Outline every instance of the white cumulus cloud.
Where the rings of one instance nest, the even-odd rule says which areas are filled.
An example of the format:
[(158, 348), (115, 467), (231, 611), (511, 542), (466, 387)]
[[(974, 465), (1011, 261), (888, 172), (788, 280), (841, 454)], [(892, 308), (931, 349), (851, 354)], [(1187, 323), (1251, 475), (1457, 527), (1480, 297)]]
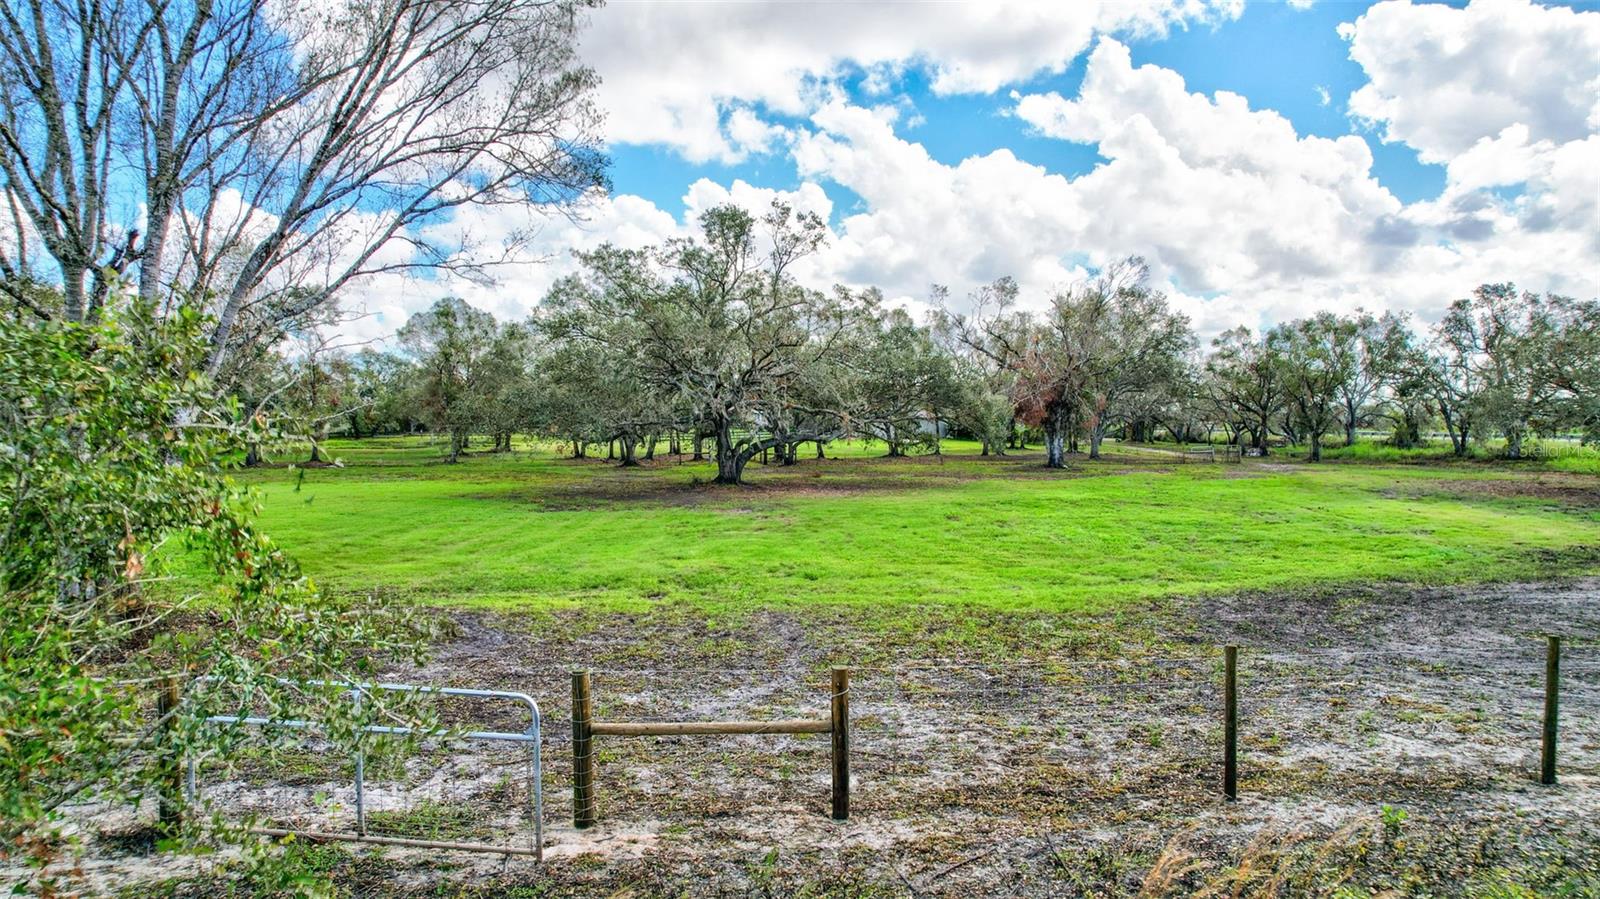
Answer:
[(1567, 190), (1532, 190), (1521, 199), (1503, 202), (1458, 189), (1428, 203), (1404, 204), (1373, 177), (1370, 149), (1358, 136), (1303, 136), (1278, 112), (1252, 109), (1241, 95), (1190, 93), (1178, 72), (1155, 66), (1133, 67), (1126, 46), (1104, 38), (1091, 56), (1079, 95), (1033, 94), (1016, 97), (1015, 114), (1047, 136), (1094, 145), (1108, 161), (1071, 179), (1024, 161), (1005, 149), (946, 165), (898, 135), (885, 117), (838, 100), (822, 107), (795, 140), (793, 154), (802, 177), (838, 182), (861, 196), (866, 210), (843, 217), (829, 259), (834, 276), (849, 283), (880, 283), (890, 294), (919, 295), (930, 281), (950, 284), (958, 294), (1002, 274), (1016, 275), (1036, 302), (1051, 289), (1124, 254), (1144, 255), (1178, 302), (1206, 335), (1239, 323), (1258, 325), (1328, 308), (1398, 309), (1432, 315), (1482, 281), (1514, 279), (1533, 287), (1592, 296), (1600, 290), (1593, 222), (1593, 180), (1575, 147), (1528, 144), (1514, 131), (1483, 156), (1489, 171), (1495, 154), (1511, 155)]
[(1515, 124), (1525, 127), (1530, 140), (1562, 143), (1584, 138), (1600, 130), (1600, 12), (1539, 6), (1525, 0), (1477, 0), (1463, 9), (1397, 0), (1386, 0), (1339, 29), (1350, 43), (1350, 57), (1362, 67), (1370, 81), (1349, 97), (1350, 113), (1380, 126), (1385, 140), (1401, 141), (1415, 148), (1424, 162), (1444, 163)]
[(772, 145), (747, 138), (755, 126), (734, 109), (759, 104), (774, 113), (803, 117), (829, 98), (825, 83), (843, 73), (864, 72), (866, 89), (883, 93), (909, 64), (927, 67), (935, 94), (986, 93), (1041, 73), (1060, 72), (1087, 48), (1097, 33), (1160, 34), (1187, 23), (1238, 17), (1243, 0), (1076, 0), (1072, 2), (997, 0), (919, 6), (885, 2), (824, 4), (718, 2), (714, 0), (681, 0), (669, 3), (615, 3), (594, 13), (582, 40), (581, 55), (603, 77), (598, 100), (607, 113), (608, 139), (624, 143), (667, 145), (693, 161), (737, 162)]
[[(833, 222), (827, 247), (796, 272), (811, 285), (880, 286), (893, 302), (924, 309), (931, 284), (948, 284), (955, 299), (1000, 275), (1017, 277), (1031, 306), (1092, 268), (1131, 253), (1147, 257), (1159, 282), (1206, 336), (1240, 323), (1259, 326), (1324, 309), (1412, 310), (1429, 319), (1480, 282), (1505, 280), (1584, 297), (1600, 296), (1600, 15), (1499, 0), (1458, 9), (1385, 1), (1340, 30), (1371, 81), (1349, 98), (1349, 111), (1447, 170), (1440, 196), (1405, 204), (1379, 181), (1364, 137), (1302, 135), (1288, 118), (1235, 93), (1191, 93), (1179, 72), (1153, 65), (1134, 66), (1128, 48), (1105, 32), (1155, 28), (1219, 12), (1213, 3), (1031, 4), (997, 12), (978, 4), (955, 4), (912, 22), (902, 7), (709, 4), (617, 4), (600, 14), (586, 47), (601, 46), (613, 140), (667, 145), (694, 159), (729, 161), (760, 153), (787, 153), (800, 182), (789, 189), (703, 178), (687, 186), (678, 215), (637, 196), (592, 197), (581, 222), (548, 221), (523, 250), (526, 265), (503, 268), (494, 286), (457, 278), (375, 279), (354, 292), (383, 318), (364, 327), (385, 334), (439, 296), (454, 292), (506, 319), (527, 314), (556, 278), (576, 268), (572, 252), (608, 241), (636, 247), (691, 233), (701, 211), (731, 201), (759, 213), (776, 197)], [(950, 163), (906, 136), (920, 115), (892, 86), (907, 66), (926, 66), (936, 92), (990, 91), (1065, 64), (1093, 45), (1078, 93), (1012, 91), (1009, 112), (1043, 136), (1093, 146), (1106, 161), (1076, 177), (1050, 171), (1003, 148)], [(530, 226), (526, 211), (464, 210), (443, 226), (502, 241)], [(829, 78), (846, 69), (866, 73), (866, 106), (845, 96)], [(861, 199), (847, 211), (834, 210), (825, 184), (842, 185)], [(772, 122), (774, 113), (804, 120), (793, 128)]]

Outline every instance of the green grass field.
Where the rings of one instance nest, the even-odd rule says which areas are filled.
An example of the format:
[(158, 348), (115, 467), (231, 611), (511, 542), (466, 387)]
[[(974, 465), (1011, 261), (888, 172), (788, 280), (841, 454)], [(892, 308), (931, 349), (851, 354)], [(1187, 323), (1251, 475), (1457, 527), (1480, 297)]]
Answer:
[[(1460, 461), (1353, 449), (1317, 466), (1286, 453), (1236, 464), (1182, 463), (1171, 447), (1112, 445), (1105, 459), (1046, 472), (1039, 452), (981, 459), (972, 445), (950, 441), (943, 456), (884, 460), (881, 446), (831, 445), (829, 459), (749, 468), (747, 488), (713, 487), (711, 466), (664, 459), (632, 470), (534, 445), (445, 465), (442, 445), (422, 438), (333, 442), (341, 467), (255, 469), (237, 473), (262, 495), (262, 523), (320, 585), (345, 594), (380, 590), (447, 622), (424, 664), (382, 660), (386, 680), (517, 690), (536, 697), (552, 722), (566, 717), (570, 671), (593, 670), (603, 721), (793, 717), (824, 708), (829, 665), (850, 666), (857, 794), (848, 826), (825, 820), (826, 741), (615, 740), (601, 747), (603, 821), (587, 836), (563, 825), (545, 832), (561, 850), (494, 883), (439, 856), (289, 850), (285, 866), (363, 896), (425, 878), (441, 895), (696, 894), (900, 895), (913, 875), (952, 895), (1021, 883), (1021, 894), (1134, 895), (1173, 846), (1195, 873), (1167, 894), (1192, 896), (1202, 884), (1287, 883), (1283, 895), (1581, 895), (1599, 845), (1570, 809), (1592, 806), (1593, 726), (1577, 689), (1567, 695), (1562, 792), (1535, 800), (1525, 764), (1538, 746), (1530, 677), (1542, 669), (1543, 631), (1594, 634), (1592, 582), (1436, 590), (1421, 585), (1600, 573), (1600, 477), (1539, 462)], [(414, 837), (500, 840), (481, 828), (483, 803), (504, 804), (501, 790), (369, 812), (372, 827)], [(1222, 737), (1217, 688), (1220, 643), (1243, 645), (1243, 803), (1221, 802), (1215, 776)], [(563, 733), (547, 749), (547, 816), (566, 818)], [(439, 766), (444, 778), (502, 762), (480, 754), (472, 764)], [(304, 777), (310, 754), (286, 759), (286, 777)], [(209, 895), (206, 879), (171, 895)], [(1413, 755), (1413, 746), (1444, 747), (1440, 756)], [(1457, 652), (1488, 659), (1462, 669)], [(1585, 677), (1579, 656), (1563, 676)]]
[(341, 468), (255, 470), (239, 476), (262, 491), (264, 526), (321, 586), (338, 591), (382, 590), (424, 602), (535, 610), (570, 605), (624, 610), (686, 600), (712, 611), (796, 603), (897, 604), (935, 602), (1010, 608), (1087, 609), (1133, 599), (1358, 581), (1447, 582), (1600, 571), (1600, 478), (1543, 465), (1302, 464), (1281, 459), (1235, 465), (1176, 465), (1158, 452), (1115, 447), (1100, 462), (1077, 461), (1069, 472), (1045, 472), (1036, 453), (984, 460), (971, 445), (948, 441), (945, 458), (880, 459), (881, 447), (829, 446), (830, 460), (808, 459), (789, 469), (751, 464), (746, 489), (710, 486), (711, 466), (659, 460), (649, 467), (624, 471), (602, 461), (563, 460), (555, 447), (520, 447), (516, 453), (471, 455), (455, 466), (443, 464), (440, 446), (425, 439), (391, 438), (333, 443)]

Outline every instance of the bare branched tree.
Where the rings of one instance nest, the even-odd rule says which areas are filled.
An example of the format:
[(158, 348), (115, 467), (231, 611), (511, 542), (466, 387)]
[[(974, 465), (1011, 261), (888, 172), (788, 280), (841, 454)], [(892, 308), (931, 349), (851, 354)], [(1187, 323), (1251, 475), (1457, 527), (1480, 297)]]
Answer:
[(590, 0), (160, 0), (3, 0), (0, 4), (0, 185), (18, 228), (18, 240), (0, 248), (0, 272), (9, 283), (28, 273), (27, 246), (38, 245), (65, 297), (59, 314), (76, 321), (93, 317), (111, 282), (137, 266), (139, 291), (149, 301), (205, 304), (215, 318), (208, 369), (221, 372), (241, 330), (272, 332), (274, 322), (301, 318), (355, 279), (386, 272), (444, 268), (485, 279), (491, 265), (517, 254), (529, 232), (521, 228), (494, 244), (476, 239), (458, 211), (493, 206), (568, 208), (604, 178), (590, 96), (597, 79), (575, 59), (575, 38)]

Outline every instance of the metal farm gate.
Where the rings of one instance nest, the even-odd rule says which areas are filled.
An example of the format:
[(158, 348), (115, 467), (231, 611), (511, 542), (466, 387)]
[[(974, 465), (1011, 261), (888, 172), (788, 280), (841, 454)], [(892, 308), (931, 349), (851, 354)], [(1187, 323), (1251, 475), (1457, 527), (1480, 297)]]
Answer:
[[(314, 686), (343, 688), (356, 706), (375, 691), (513, 703), (526, 709), (527, 725), (523, 731), (473, 730), (425, 737), (418, 754), (374, 775), (361, 749), (348, 756), (328, 752), (332, 744), (315, 736), (322, 726), (315, 721), (244, 715), (208, 715), (206, 722), (220, 726), (304, 731), (296, 785), (269, 792), (234, 783), (208, 789), (208, 796), (230, 811), (252, 813), (267, 824), (250, 827), (250, 831), (266, 835), (527, 856), (543, 860), (543, 811), (540, 707), (532, 697), (522, 692), (385, 683), (366, 684), (319, 682)], [(349, 807), (327, 798), (344, 794), (334, 787), (338, 775), (327, 762), (330, 758), (353, 766)], [(199, 761), (186, 759), (186, 791), (189, 803), (200, 801)], [(524, 845), (494, 839), (496, 835), (519, 830), (519, 818), (531, 826), (531, 839)], [(393, 736), (413, 735), (412, 727), (370, 724), (362, 728), (366, 733)]]

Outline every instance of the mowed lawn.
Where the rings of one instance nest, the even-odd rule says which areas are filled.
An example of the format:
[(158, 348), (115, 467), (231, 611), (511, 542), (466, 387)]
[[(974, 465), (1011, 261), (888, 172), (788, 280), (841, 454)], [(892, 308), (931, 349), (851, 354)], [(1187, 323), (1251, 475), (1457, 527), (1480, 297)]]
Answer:
[(1246, 461), (1245, 465), (1175, 465), (1159, 454), (1122, 447), (1066, 473), (1045, 472), (1034, 453), (1003, 460), (978, 458), (970, 445), (950, 443), (945, 459), (878, 459), (881, 447), (829, 447), (831, 460), (802, 459), (793, 469), (750, 465), (748, 489), (709, 486), (711, 467), (658, 460), (652, 467), (623, 471), (601, 461), (566, 461), (553, 446), (470, 456), (457, 465), (443, 465), (438, 445), (419, 438), (335, 442), (342, 469), (267, 469), (239, 475), (262, 491), (264, 527), (325, 589), (400, 593), (421, 602), (535, 609), (572, 604), (624, 608), (687, 600), (712, 610), (803, 603), (969, 603), (996, 607), (1073, 609), (1142, 598), (1373, 580), (1436, 582), (1593, 573), (1600, 567), (1600, 477), (1539, 469), (1472, 464), (1428, 467)]

